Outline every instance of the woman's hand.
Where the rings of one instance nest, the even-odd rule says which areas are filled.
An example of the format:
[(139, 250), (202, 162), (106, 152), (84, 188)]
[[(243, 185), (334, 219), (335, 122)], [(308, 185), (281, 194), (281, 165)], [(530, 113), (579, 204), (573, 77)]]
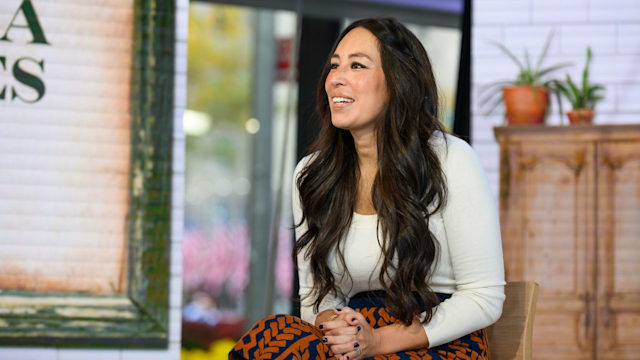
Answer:
[(374, 330), (367, 322), (361, 314), (348, 307), (333, 311), (337, 317), (335, 319), (321, 323), (324, 336), (323, 340), (331, 349), (338, 359), (343, 360), (363, 359), (363, 358), (377, 355), (376, 346), (379, 342), (377, 338)]

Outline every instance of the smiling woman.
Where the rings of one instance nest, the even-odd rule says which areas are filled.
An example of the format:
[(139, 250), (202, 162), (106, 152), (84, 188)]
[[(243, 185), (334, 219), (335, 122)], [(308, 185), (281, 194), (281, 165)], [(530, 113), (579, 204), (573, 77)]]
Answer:
[(504, 298), (504, 276), (497, 210), (485, 175), (472, 149), (464, 142), (445, 133), (438, 119), (438, 93), (429, 57), (418, 39), (403, 25), (391, 18), (370, 18), (353, 22), (339, 36), (324, 67), (317, 91), (317, 110), (322, 129), (308, 155), (299, 162), (294, 175), (293, 210), (296, 227), (296, 242), (293, 249), (300, 281), (301, 317), (275, 315), (259, 321), (236, 345), (229, 355), (230, 359), (271, 359), (276, 352), (280, 359), (306, 358), (351, 360), (374, 357), (378, 359), (441, 359), (462, 358), (487, 359), (489, 350), (485, 328), (499, 318)]

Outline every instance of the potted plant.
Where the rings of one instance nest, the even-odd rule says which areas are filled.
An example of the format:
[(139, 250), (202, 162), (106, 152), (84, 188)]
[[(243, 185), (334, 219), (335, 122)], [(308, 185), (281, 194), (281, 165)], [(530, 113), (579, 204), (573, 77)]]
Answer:
[(589, 81), (589, 68), (592, 55), (591, 48), (587, 46), (586, 57), (586, 62), (582, 76), (582, 86), (579, 88), (568, 73), (566, 76), (566, 82), (558, 81), (554, 84), (560, 94), (564, 95), (570, 103), (573, 109), (567, 113), (571, 124), (591, 124), (593, 119), (595, 103), (604, 97), (599, 93), (604, 90), (604, 86), (597, 84), (591, 84)]
[(515, 80), (499, 81), (489, 84), (481, 88), (482, 97), (480, 101), (484, 104), (488, 104), (490, 113), (503, 101), (505, 105), (505, 119), (508, 124), (543, 124), (546, 116), (549, 99), (549, 94), (554, 92), (556, 80), (549, 78), (550, 73), (570, 65), (570, 63), (562, 63), (546, 67), (542, 67), (545, 59), (553, 36), (552, 31), (547, 38), (541, 53), (534, 66), (531, 62), (526, 48), (524, 55), (524, 61), (522, 61), (501, 43), (495, 43), (518, 67), (519, 71)]

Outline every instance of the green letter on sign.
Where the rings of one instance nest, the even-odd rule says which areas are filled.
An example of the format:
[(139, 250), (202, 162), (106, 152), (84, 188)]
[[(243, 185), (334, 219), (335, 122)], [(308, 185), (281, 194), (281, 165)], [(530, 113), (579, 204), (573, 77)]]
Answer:
[[(37, 16), (34, 8), (30, 0), (23, 0), (20, 6), (14, 15), (9, 25), (0, 41), (12, 41), (8, 38), (8, 34), (12, 27), (23, 28), (28, 28), (31, 32), (34, 40), (30, 43), (36, 43), (45, 44), (49, 45), (46, 39), (43, 31), (41, 27)], [(21, 10), (24, 15), (27, 21), (27, 25), (18, 25), (14, 24), (17, 16)]]
[[(5, 63), (6, 59), (4, 56), (0, 56), (0, 64), (2, 64), (2, 70), (4, 70), (6, 69), (6, 65)], [(5, 98), (6, 86), (5, 84), (2, 88), (2, 90), (0, 93), (0, 100), (4, 100)]]
[(37, 96), (34, 100), (30, 101), (26, 99), (21, 96), (16, 92), (15, 88), (12, 89), (12, 100), (16, 98), (16, 97), (28, 103), (35, 103), (41, 99), (45, 92), (45, 86), (41, 79), (34, 75), (26, 71), (20, 67), (20, 62), (26, 60), (31, 61), (39, 65), (44, 72), (44, 59), (39, 62), (34, 59), (26, 57), (22, 57), (16, 61), (13, 67), (13, 74), (16, 80), (25, 85), (32, 88), (37, 92)]

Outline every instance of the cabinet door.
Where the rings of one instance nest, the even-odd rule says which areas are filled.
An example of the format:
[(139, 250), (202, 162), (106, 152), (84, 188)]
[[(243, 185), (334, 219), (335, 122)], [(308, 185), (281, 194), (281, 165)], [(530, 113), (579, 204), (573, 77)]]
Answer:
[(535, 319), (533, 353), (534, 359), (592, 359), (594, 352), (595, 328), (593, 319), (595, 287), (595, 211), (595, 145), (587, 143), (509, 143), (501, 148), (501, 217), (506, 276), (508, 281), (521, 280), (535, 280), (541, 285)]
[(598, 315), (597, 350), (599, 359), (640, 359), (640, 179), (640, 144), (636, 142), (608, 142), (598, 145), (598, 230), (597, 299)]

